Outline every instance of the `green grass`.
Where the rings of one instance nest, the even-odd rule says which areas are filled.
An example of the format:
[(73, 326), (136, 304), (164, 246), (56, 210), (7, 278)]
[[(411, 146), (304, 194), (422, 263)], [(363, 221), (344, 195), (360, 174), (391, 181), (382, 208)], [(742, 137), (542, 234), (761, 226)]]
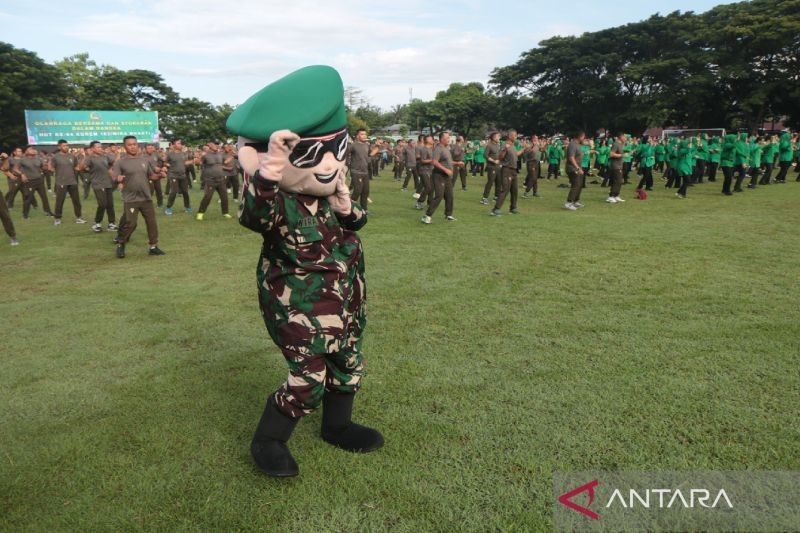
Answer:
[[(797, 270), (800, 257), (800, 184), (773, 185), (727, 198), (719, 194), (719, 183), (695, 186), (682, 202), (659, 184), (647, 202), (632, 200), (632, 185), (624, 188), (625, 205), (604, 204), (605, 190), (593, 185), (583, 193), (586, 208), (573, 214), (561, 208), (567, 191), (543, 181), (541, 199), (520, 201), (522, 215), (491, 218), (479, 201), (482, 178), (470, 178), (469, 192), (456, 191), (456, 223), (443, 222), (443, 204), (430, 227), (420, 224), (409, 193), (400, 193), (386, 170), (373, 184), (370, 222), (361, 232), (366, 252), (369, 310), (365, 346), (369, 372), (357, 402), (357, 419), (383, 430), (386, 447), (364, 457), (333, 449), (318, 438), (319, 413), (302, 420), (290, 443), (302, 476), (289, 480), (268, 479), (254, 468), (247, 447), (265, 399), (286, 377), (285, 363), (267, 335), (258, 311), (254, 282), (260, 237), (221, 217), (215, 201), (202, 224), (181, 213), (158, 219), (164, 258), (146, 257), (144, 224), (135, 232), (126, 260), (116, 260), (110, 232), (99, 235), (71, 223), (71, 205), (60, 229), (38, 211), (28, 222), (12, 211), (22, 246), (0, 245), (2, 336), (0, 354), (0, 530), (385, 530), (549, 530), (552, 526), (552, 478), (554, 470), (800, 469), (800, 318)], [(85, 212), (92, 216), (95, 202), (89, 199)]]

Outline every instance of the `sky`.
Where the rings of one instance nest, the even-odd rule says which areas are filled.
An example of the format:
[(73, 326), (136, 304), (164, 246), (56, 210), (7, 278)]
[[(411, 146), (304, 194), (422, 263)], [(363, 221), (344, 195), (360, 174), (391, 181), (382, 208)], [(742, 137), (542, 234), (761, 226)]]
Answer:
[(298, 68), (313, 64), (328, 64), (338, 69), (346, 86), (357, 87), (369, 103), (387, 110), (414, 97), (429, 100), (451, 83), (477, 81), (486, 84), (493, 68), (514, 63), (521, 53), (536, 46), (539, 41), (555, 35), (575, 35), (642, 20), (657, 12), (687, 11), (702, 12), (724, 2), (717, 0), (610, 1), (573, 0), (568, 3), (539, 0), (503, 3), (473, 0), (378, 2), (348, 0), (328, 1), (296, 1), (244, 0), (226, 2), (202, 0), (118, 0), (103, 2), (75, 0), (64, 2), (5, 0), (0, 4), (0, 40), (35, 52), (49, 63), (85, 51), (99, 64), (108, 64), (123, 69), (145, 69), (157, 72), (184, 97), (194, 97), (216, 104), (239, 104), (265, 85)]

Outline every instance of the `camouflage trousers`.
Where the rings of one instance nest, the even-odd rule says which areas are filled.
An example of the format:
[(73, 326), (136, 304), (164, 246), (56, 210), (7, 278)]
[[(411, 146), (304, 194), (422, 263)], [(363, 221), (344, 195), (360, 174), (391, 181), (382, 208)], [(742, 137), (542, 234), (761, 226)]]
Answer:
[(318, 315), (311, 311), (286, 304), (297, 298), (298, 285), (295, 285), (295, 295), (288, 295), (288, 300), (282, 297), (286, 292), (277, 291), (261, 278), (260, 283), (261, 313), (271, 337), (281, 350), (287, 363), (289, 371), (287, 379), (274, 394), (275, 405), (285, 415), (296, 418), (309, 414), (320, 407), (325, 390), (341, 393), (354, 393), (358, 391), (364, 373), (365, 361), (362, 350), (362, 334), (366, 323), (363, 269), (354, 269), (357, 274), (348, 279), (344, 285), (348, 287), (337, 306), (336, 301), (341, 292), (322, 292), (327, 305), (333, 304), (340, 309), (336, 314), (326, 312)]

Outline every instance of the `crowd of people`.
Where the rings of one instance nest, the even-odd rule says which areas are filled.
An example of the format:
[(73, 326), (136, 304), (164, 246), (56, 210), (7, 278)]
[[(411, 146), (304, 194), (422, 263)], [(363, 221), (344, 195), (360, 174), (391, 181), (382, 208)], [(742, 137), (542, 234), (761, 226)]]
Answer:
[[(508, 197), (510, 214), (519, 214), (518, 199), (539, 198), (539, 179), (560, 179), (563, 166), (569, 182), (564, 209), (573, 212), (585, 206), (581, 201), (582, 190), (592, 184), (608, 188), (607, 203), (623, 203), (622, 187), (637, 178), (636, 193), (640, 199), (655, 187), (654, 173), (660, 173), (666, 189), (677, 189), (676, 198), (684, 199), (693, 185), (716, 180), (722, 174), (722, 193), (729, 196), (748, 188), (786, 182), (794, 164), (795, 181), (800, 181), (798, 134), (750, 135), (743, 133), (712, 136), (705, 134), (660, 138), (636, 137), (623, 133), (588, 138), (583, 132), (553, 137), (521, 136), (514, 130), (490, 133), (485, 140), (466, 141), (463, 136), (442, 132), (437, 135), (420, 135), (415, 139), (369, 139), (366, 130), (359, 129), (349, 143), (347, 158), (352, 198), (368, 210), (371, 181), (388, 165), (402, 192), (413, 186), (414, 207), (424, 212), (420, 222), (429, 225), (443, 200), (445, 221), (455, 221), (454, 188), (467, 189), (467, 175), (486, 177), (480, 204), (490, 206), (490, 216), (499, 216)], [(0, 218), (13, 247), (19, 244), (9, 211), (21, 197), (23, 220), (39, 207), (60, 226), (67, 196), (71, 201), (76, 224), (85, 224), (81, 206), (92, 190), (97, 203), (91, 231), (99, 233), (105, 229), (116, 233), (117, 257), (125, 257), (125, 249), (141, 213), (147, 226), (150, 255), (160, 255), (155, 208), (163, 208), (166, 216), (174, 215), (177, 196), (182, 198), (184, 212), (202, 221), (216, 192), (222, 217), (230, 220), (229, 195), (238, 203), (242, 176), (235, 145), (214, 140), (191, 149), (175, 138), (164, 149), (152, 144), (141, 145), (130, 135), (120, 145), (95, 142), (78, 149), (61, 140), (52, 153), (32, 146), (0, 154), (0, 169), (7, 176), (8, 192), (0, 197)], [(204, 194), (196, 214), (192, 210), (189, 192), (199, 180)], [(114, 192), (120, 192), (125, 207), (118, 225), (114, 207)], [(51, 212), (49, 196), (55, 196), (55, 210)]]

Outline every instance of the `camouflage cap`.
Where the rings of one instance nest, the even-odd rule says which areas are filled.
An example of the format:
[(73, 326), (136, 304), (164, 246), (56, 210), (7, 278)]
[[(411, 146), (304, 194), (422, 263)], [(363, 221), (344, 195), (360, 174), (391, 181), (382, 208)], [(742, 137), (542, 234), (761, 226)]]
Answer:
[(274, 131), (287, 129), (301, 136), (307, 136), (325, 134), (344, 128), (347, 123), (343, 84), (339, 73), (331, 66), (315, 65), (302, 68), (268, 85), (253, 95), (232, 113), (226, 123), (227, 129), (233, 134), (255, 140), (267, 141)]

